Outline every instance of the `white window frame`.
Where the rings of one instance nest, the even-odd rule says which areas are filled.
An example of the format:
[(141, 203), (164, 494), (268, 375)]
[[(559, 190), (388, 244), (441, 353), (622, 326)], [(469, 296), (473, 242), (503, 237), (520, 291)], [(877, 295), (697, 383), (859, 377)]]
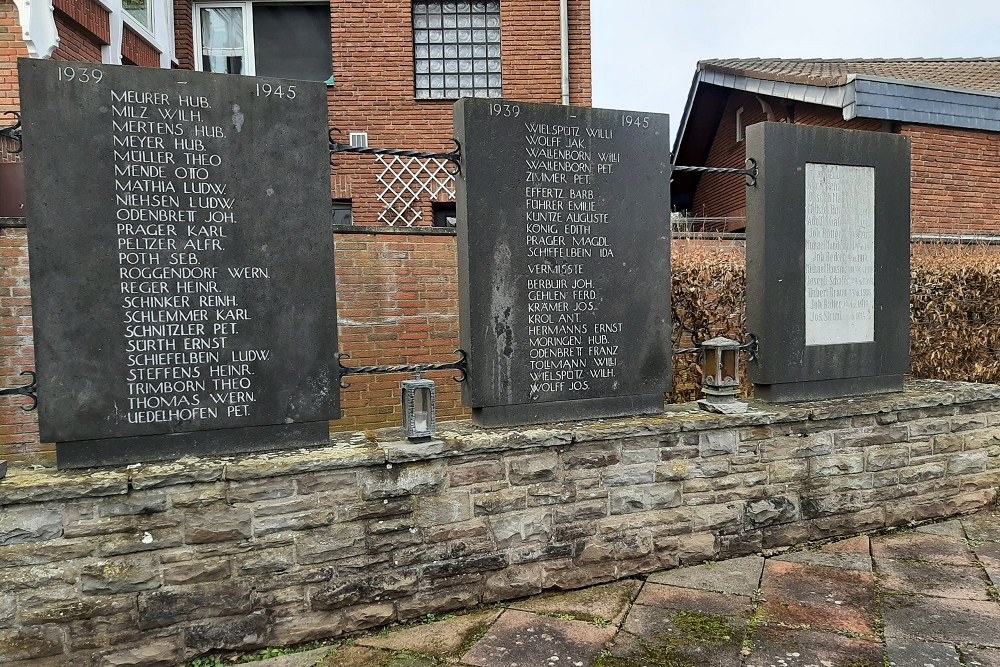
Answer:
[[(244, 42), (244, 56), (245, 70), (244, 75), (252, 76), (256, 75), (253, 25), (252, 0), (244, 1), (198, 2), (192, 4), (193, 24), (193, 39), (195, 55), (195, 71), (203, 71), (202, 30), (200, 15), (200, 10), (204, 8), (241, 8), (243, 12)], [(293, 0), (288, 0), (292, 3), (301, 4)]]
[(745, 138), (743, 119), (744, 107), (741, 107), (737, 109), (735, 113), (736, 135), (736, 143), (742, 143)]

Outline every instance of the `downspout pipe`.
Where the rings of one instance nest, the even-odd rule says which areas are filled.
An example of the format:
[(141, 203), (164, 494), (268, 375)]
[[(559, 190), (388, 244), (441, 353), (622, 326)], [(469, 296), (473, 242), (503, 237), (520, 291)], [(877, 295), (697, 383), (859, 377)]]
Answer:
[(561, 61), (561, 83), (562, 105), (570, 105), (570, 74), (569, 61), (570, 57), (569, 48), (569, 21), (568, 0), (560, 0), (560, 17)]

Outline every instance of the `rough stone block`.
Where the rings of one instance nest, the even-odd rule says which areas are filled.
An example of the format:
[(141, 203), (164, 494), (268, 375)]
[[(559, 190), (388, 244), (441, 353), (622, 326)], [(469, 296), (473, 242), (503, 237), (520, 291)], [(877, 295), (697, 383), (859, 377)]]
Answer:
[(799, 459), (830, 454), (833, 450), (833, 439), (829, 433), (814, 433), (795, 436), (778, 437), (761, 443), (761, 461), (768, 462), (791, 459)]
[(341, 492), (348, 496), (358, 497), (357, 473), (352, 471), (348, 472), (338, 471), (327, 471), (323, 472), (317, 472), (300, 475), (294, 478), (297, 494), (304, 495), (319, 493), (334, 493)]
[(928, 419), (919, 419), (908, 422), (906, 426), (907, 427), (910, 440), (927, 437), (927, 436), (948, 433), (951, 429), (951, 421), (947, 418), (932, 418)]
[(202, 544), (231, 541), (247, 540), (252, 536), (251, 521), (251, 512), (247, 509), (228, 508), (224, 510), (200, 511), (187, 511), (184, 515), (184, 525), (185, 541), (189, 544)]
[(550, 451), (535, 455), (511, 457), (507, 462), (507, 473), (509, 482), (513, 485), (518, 486), (534, 484), (554, 480), (559, 463), (557, 452)]
[(402, 498), (362, 501), (345, 505), (337, 508), (337, 521), (352, 521), (358, 519), (382, 518), (403, 515), (413, 512), (413, 499), (409, 497)]
[(449, 579), (463, 575), (501, 569), (507, 566), (508, 562), (506, 555), (501, 553), (491, 553), (452, 561), (433, 563), (426, 566), (423, 571), (423, 577), (428, 580)]
[(249, 650), (263, 647), (267, 645), (269, 619), (266, 613), (261, 610), (237, 617), (216, 619), (189, 624), (184, 630), (184, 644), (188, 650), (203, 653), (213, 650)]
[(101, 517), (135, 515), (144, 515), (160, 513), (167, 511), (167, 495), (162, 492), (137, 492), (119, 500), (107, 500), (97, 504), (97, 514)]
[(59, 511), (41, 506), (31, 506), (27, 507), (6, 507), (0, 515), (0, 547), (8, 546), (31, 542), (38, 542), (52, 540), (63, 535), (62, 518)]
[(565, 505), (557, 506), (553, 509), (555, 523), (560, 524), (587, 521), (604, 517), (608, 515), (608, 509), (607, 502), (600, 500), (593, 500), (591, 501), (581, 502)]
[(152, 590), (160, 586), (160, 575), (158, 562), (154, 557), (144, 556), (128, 556), (97, 561), (83, 567), (80, 576), (80, 588), (84, 594), (101, 595)]
[(757, 528), (796, 521), (799, 517), (798, 499), (793, 496), (771, 496), (771, 497), (750, 501), (745, 504), (744, 511), (744, 518), (747, 526), (751, 528)]
[(470, 608), (479, 603), (480, 595), (478, 591), (466, 589), (450, 589), (439, 591), (421, 593), (409, 598), (399, 600), (396, 604), (398, 619), (402, 621), (421, 617), (430, 614), (437, 614)]
[(176, 641), (172, 639), (150, 639), (139, 646), (101, 656), (101, 667), (174, 667), (184, 661)]
[(424, 535), (428, 543), (437, 543), (466, 538), (477, 538), (487, 535), (488, 529), (486, 519), (477, 518), (467, 521), (441, 525), (429, 526), (424, 529)]
[(609, 495), (611, 514), (623, 514), (675, 507), (680, 505), (682, 500), (681, 485), (674, 483), (660, 483), (612, 490)]
[(771, 483), (786, 483), (800, 481), (808, 478), (809, 474), (808, 461), (791, 459), (789, 460), (778, 460), (768, 465), (768, 469), (769, 479)]
[(361, 490), (361, 495), (364, 500), (378, 500), (418, 494), (431, 493), (441, 489), (446, 481), (446, 467), (443, 461), (396, 465), (382, 469), (374, 468), (360, 472), (358, 478)]
[(734, 430), (726, 431), (703, 433), (698, 435), (698, 449), (701, 457), (706, 457), (717, 456), (727, 454), (736, 454), (738, 450), (739, 438), (738, 433)]
[(201, 560), (185, 560), (179, 563), (167, 564), (163, 565), (163, 584), (168, 585), (185, 585), (215, 581), (228, 578), (231, 573), (230, 561), (226, 559), (210, 559)]
[(301, 533), (295, 535), (295, 550), (297, 562), (304, 564), (314, 564), (359, 555), (366, 552), (364, 527), (359, 524), (340, 524), (334, 525)]
[(269, 575), (287, 571), (293, 568), (296, 563), (292, 547), (286, 547), (258, 549), (242, 554), (232, 556), (232, 562), (236, 575), (241, 577)]
[(847, 431), (834, 434), (834, 444), (837, 449), (851, 447), (867, 447), (875, 445), (882, 445), (906, 442), (909, 436), (907, 426), (898, 426), (876, 427), (869, 432), (857, 432)]
[(871, 472), (878, 471), (906, 466), (909, 462), (909, 448), (904, 446), (889, 447), (881, 446), (875, 446), (870, 448), (865, 452), (866, 458), (866, 469)]
[(563, 483), (554, 482), (531, 485), (527, 489), (527, 506), (532, 507), (538, 507), (573, 502), (577, 497), (577, 483), (564, 481)]
[(979, 451), (955, 454), (949, 457), (947, 463), (947, 474), (952, 475), (956, 475), (980, 472), (985, 471), (988, 460), (987, 452)]
[(274, 533), (285, 531), (296, 531), (312, 529), (332, 524), (336, 517), (335, 508), (325, 508), (310, 511), (266, 517), (254, 517), (253, 522), (254, 535), (258, 538)]
[(35, 628), (24, 628), (12, 630), (0, 630), (0, 662), (14, 663), (21, 661), (57, 656), (63, 653), (63, 630), (54, 626)]
[(343, 632), (354, 632), (379, 627), (387, 624), (395, 618), (395, 609), (393, 605), (388, 603), (369, 604), (346, 608), (342, 610), (343, 618)]
[(961, 433), (954, 434), (940, 435), (932, 438), (933, 451), (935, 454), (955, 452), (959, 452), (963, 450), (967, 436), (968, 435)]
[(851, 452), (810, 458), (808, 462), (810, 475), (814, 478), (818, 478), (858, 473), (865, 471), (865, 457), (863, 452)]
[(131, 595), (81, 598), (72, 587), (68, 589), (48, 589), (43, 594), (24, 597), (18, 602), (21, 609), (20, 620), (22, 625), (60, 624), (75, 620), (112, 616), (129, 612), (135, 608), (135, 598)]
[(228, 495), (229, 502), (234, 504), (247, 503), (257, 503), (262, 501), (273, 500), (290, 497), (295, 494), (296, 488), (294, 479), (287, 477), (279, 477), (277, 478), (252, 480), (244, 481), (234, 481), (230, 483)]
[(473, 511), (476, 516), (499, 514), (526, 509), (527, 505), (527, 495), (525, 489), (521, 488), (506, 489), (495, 492), (473, 495)]
[(139, 598), (139, 627), (146, 629), (163, 627), (190, 620), (248, 614), (251, 610), (251, 596), (246, 584), (242, 582), (219, 582), (215, 583), (169, 588), (141, 594)]
[(608, 467), (620, 463), (620, 446), (612, 442), (599, 443), (582, 445), (572, 445), (563, 451), (560, 456), (562, 464), (566, 469), (586, 468), (587, 469)]
[(495, 459), (474, 461), (466, 463), (456, 462), (449, 465), (447, 472), (450, 487), (456, 487), (485, 482), (500, 481), (504, 479), (504, 467), (498, 455)]
[(179, 529), (153, 529), (130, 534), (117, 534), (108, 536), (101, 540), (98, 552), (100, 556), (106, 557), (164, 549), (180, 546), (183, 542), (183, 535)]
[(489, 522), (498, 547), (505, 548), (528, 542), (544, 540), (551, 534), (553, 518), (551, 511), (536, 509), (523, 512), (512, 513), (490, 517)]

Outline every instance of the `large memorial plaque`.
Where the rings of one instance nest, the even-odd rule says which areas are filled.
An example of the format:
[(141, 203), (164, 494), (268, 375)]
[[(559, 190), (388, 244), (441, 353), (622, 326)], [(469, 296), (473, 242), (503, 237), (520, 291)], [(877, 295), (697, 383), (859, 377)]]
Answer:
[(904, 376), (909, 370), (909, 190), (910, 168), (909, 140), (897, 135), (762, 122), (747, 129), (747, 154), (759, 163), (758, 185), (747, 189), (747, 329), (758, 337), (761, 353), (748, 367), (757, 398), (779, 402), (902, 390)]
[(670, 159), (667, 115), (523, 103), (504, 100), (466, 99), (456, 103), (455, 130), (462, 148), (463, 168), (457, 191), (461, 332), (463, 348), (469, 353), (469, 375), (464, 397), (479, 424), (492, 426), (661, 412), (671, 373), (669, 239), (669, 191)]
[(20, 73), (28, 194), (27, 207), (41, 440), (57, 442), (60, 467), (170, 458), (187, 453), (230, 452), (327, 442), (328, 420), (340, 417), (325, 85), (305, 82), (37, 60), (21, 60)]

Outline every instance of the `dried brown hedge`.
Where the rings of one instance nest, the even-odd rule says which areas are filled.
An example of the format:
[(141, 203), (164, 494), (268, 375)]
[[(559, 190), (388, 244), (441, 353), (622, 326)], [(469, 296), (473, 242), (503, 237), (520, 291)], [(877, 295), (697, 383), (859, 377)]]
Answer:
[[(1000, 383), (1000, 247), (985, 245), (914, 244), (911, 259), (911, 355), (912, 373), (914, 377), (994, 383)], [(675, 349), (692, 347), (720, 334), (741, 341), (745, 340), (745, 265), (743, 248), (733, 244), (675, 242), (672, 254), (673, 344)], [(697, 355), (675, 355), (672, 401), (680, 402), (697, 398), (700, 378)], [(744, 395), (751, 389), (744, 377)]]

